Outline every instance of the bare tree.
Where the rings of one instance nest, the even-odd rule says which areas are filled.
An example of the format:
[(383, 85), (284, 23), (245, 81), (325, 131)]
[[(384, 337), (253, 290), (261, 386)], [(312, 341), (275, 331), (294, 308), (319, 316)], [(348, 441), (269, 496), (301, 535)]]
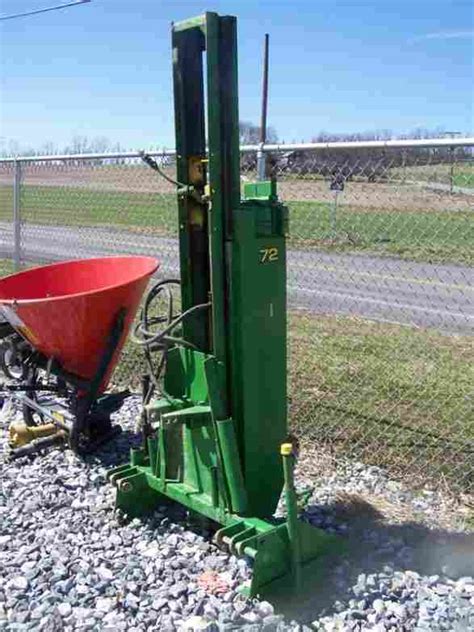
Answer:
[[(239, 126), (239, 139), (241, 144), (247, 144), (251, 145), (260, 143), (260, 128), (259, 126), (247, 121), (240, 121)], [(274, 143), (278, 142), (278, 135), (274, 127), (268, 125), (266, 135), (268, 143)]]

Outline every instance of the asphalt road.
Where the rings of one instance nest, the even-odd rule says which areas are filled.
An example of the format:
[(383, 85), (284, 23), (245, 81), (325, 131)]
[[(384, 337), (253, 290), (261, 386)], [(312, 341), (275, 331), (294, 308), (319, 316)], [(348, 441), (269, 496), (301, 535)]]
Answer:
[[(316, 313), (354, 315), (373, 320), (436, 328), (444, 331), (466, 333), (474, 331), (474, 269), (466, 266), (413, 263), (392, 258), (374, 257), (363, 255), (333, 254), (311, 251), (289, 250), (288, 255), (288, 293), (290, 307), (310, 310)], [(22, 228), (22, 254), (24, 261), (39, 262), (123, 253), (156, 255), (161, 262), (160, 276), (176, 275), (178, 271), (178, 256), (176, 240), (137, 232), (100, 227), (70, 227), (35, 225), (29, 224)], [(11, 225), (0, 223), (0, 257), (11, 257), (13, 238)]]

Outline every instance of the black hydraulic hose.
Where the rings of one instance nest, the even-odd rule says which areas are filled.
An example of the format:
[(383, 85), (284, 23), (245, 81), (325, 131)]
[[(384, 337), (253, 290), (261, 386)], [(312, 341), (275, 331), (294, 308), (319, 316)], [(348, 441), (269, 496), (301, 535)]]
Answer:
[(159, 166), (157, 162), (148, 154), (144, 150), (139, 151), (139, 155), (143, 162), (148, 166), (158, 173), (161, 177), (170, 183), (180, 188), (184, 188), (188, 186), (181, 183), (167, 175)]
[[(157, 350), (162, 345), (178, 344), (193, 348), (197, 348), (193, 344), (183, 339), (174, 337), (170, 335), (172, 331), (188, 317), (197, 312), (210, 307), (211, 303), (207, 303), (196, 305), (183, 312), (175, 317), (174, 315), (173, 296), (169, 286), (174, 285), (180, 285), (179, 281), (175, 279), (168, 279), (160, 281), (151, 288), (146, 297), (139, 321), (132, 332), (132, 339), (135, 343), (145, 347), (149, 347), (154, 346)], [(166, 292), (168, 303), (167, 315), (150, 317), (149, 312), (152, 301), (156, 299), (162, 292)], [(154, 325), (158, 325), (166, 322), (164, 329), (157, 331), (153, 331), (149, 328)]]
[[(150, 380), (146, 393), (144, 393), (143, 402), (144, 408), (150, 401), (156, 388), (163, 396), (168, 397), (160, 385), (160, 380), (166, 365), (168, 353), (171, 348), (179, 346), (196, 349), (195, 345), (171, 334), (185, 319), (202, 310), (210, 307), (210, 303), (196, 305), (175, 316), (172, 286), (180, 286), (180, 281), (176, 279), (166, 279), (156, 283), (148, 292), (141, 311), (139, 320), (132, 333), (132, 340), (144, 349), (145, 359), (149, 370)], [(151, 315), (151, 306), (160, 295), (165, 295), (167, 303), (165, 315)], [(153, 352), (161, 352), (161, 356), (156, 367), (153, 361)], [(146, 413), (144, 409), (144, 428), (146, 425)], [(158, 325), (163, 325), (163, 329), (155, 330)]]
[[(207, 303), (194, 306), (182, 313), (171, 322), (162, 330), (154, 333), (145, 327), (140, 323), (136, 326), (132, 336), (132, 338), (138, 345), (147, 346), (163, 341), (178, 343), (195, 348), (195, 346), (185, 340), (171, 337), (168, 336), (184, 319), (197, 312), (210, 307), (211, 303)], [(144, 337), (140, 338), (138, 334), (140, 334)]]

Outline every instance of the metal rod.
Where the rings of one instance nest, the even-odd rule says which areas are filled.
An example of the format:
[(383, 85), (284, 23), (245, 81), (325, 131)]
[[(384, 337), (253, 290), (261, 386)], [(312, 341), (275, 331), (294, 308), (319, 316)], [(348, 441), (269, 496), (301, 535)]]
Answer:
[(450, 192), (451, 196), (453, 194), (454, 186), (454, 166), (455, 162), (454, 158), (455, 148), (451, 145), (450, 152)]
[(286, 443), (281, 446), (281, 452), (283, 460), (283, 464), (285, 488), (285, 496), (287, 511), (287, 525), (292, 563), (292, 568), (294, 576), (296, 590), (298, 590), (301, 584), (301, 545), (299, 537), (297, 499), (294, 484), (294, 470), (295, 458), (293, 444)]
[(267, 120), (268, 98), (268, 77), (269, 55), (269, 33), (265, 34), (264, 45), (263, 70), (262, 85), (262, 107), (261, 112), (260, 135), (260, 143), (266, 143)]
[(52, 411), (38, 403), (33, 400), (25, 395), (20, 395), (16, 397), (20, 401), (25, 403), (28, 407), (32, 409), (51, 420), (54, 424), (68, 431), (68, 433), (71, 429), (70, 423), (67, 423), (67, 420), (71, 421), (69, 417), (66, 413), (66, 411), (60, 413), (60, 416), (64, 418), (64, 421), (60, 419), (61, 418), (54, 413), (57, 411)]
[[(0, 158), (0, 162), (39, 162), (62, 161), (87, 159), (94, 160), (94, 159), (101, 160), (126, 158), (135, 159), (140, 159), (142, 154), (141, 149), (136, 151), (114, 152), (91, 153), (75, 154), (62, 154), (38, 156), (19, 156), (7, 158)], [(154, 151), (147, 151), (146, 154), (153, 157), (168, 156), (175, 156), (176, 152), (174, 148)], [(473, 143), (474, 146), (474, 138)]]
[[(443, 138), (433, 139), (416, 139), (377, 141), (338, 141), (311, 143), (265, 144), (264, 151), (285, 151), (331, 149), (371, 149), (425, 147), (425, 148), (474, 146), (474, 137), (466, 137), (455, 140)], [(245, 145), (240, 148), (241, 152), (253, 152), (258, 151), (260, 145)]]
[(337, 230), (337, 217), (338, 197), (339, 191), (336, 190), (334, 193), (334, 202), (332, 206), (331, 221), (331, 230), (334, 238), (335, 236), (336, 238)]
[(15, 271), (20, 270), (21, 264), (21, 208), (20, 204), (21, 186), (21, 164), (18, 160), (14, 162), (13, 207), (13, 253), (14, 267)]
[(52, 435), (33, 440), (29, 443), (21, 447), (12, 449), (9, 455), (9, 459), (14, 459), (31, 454), (44, 448), (52, 446), (60, 441), (62, 442), (66, 437), (65, 432), (61, 430)]
[(264, 150), (264, 144), (266, 143), (267, 121), (268, 99), (268, 86), (269, 42), (269, 34), (267, 33), (264, 38), (263, 70), (262, 81), (262, 101), (260, 125), (260, 145), (257, 158), (257, 168), (258, 180), (263, 181), (266, 176), (266, 156)]

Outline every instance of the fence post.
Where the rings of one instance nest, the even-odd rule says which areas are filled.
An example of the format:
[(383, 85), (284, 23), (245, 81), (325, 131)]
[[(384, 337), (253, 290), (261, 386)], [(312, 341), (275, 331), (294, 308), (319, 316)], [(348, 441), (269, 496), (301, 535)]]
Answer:
[(259, 145), (257, 156), (257, 177), (258, 181), (264, 181), (266, 178), (266, 156), (264, 150), (264, 144), (262, 141)]
[(450, 193), (452, 196), (454, 189), (454, 171), (455, 153), (455, 149), (454, 147), (450, 147)]
[(19, 270), (21, 266), (21, 210), (20, 197), (21, 189), (20, 191), (21, 183), (21, 162), (15, 159), (14, 163), (13, 204), (13, 259), (15, 272)]

